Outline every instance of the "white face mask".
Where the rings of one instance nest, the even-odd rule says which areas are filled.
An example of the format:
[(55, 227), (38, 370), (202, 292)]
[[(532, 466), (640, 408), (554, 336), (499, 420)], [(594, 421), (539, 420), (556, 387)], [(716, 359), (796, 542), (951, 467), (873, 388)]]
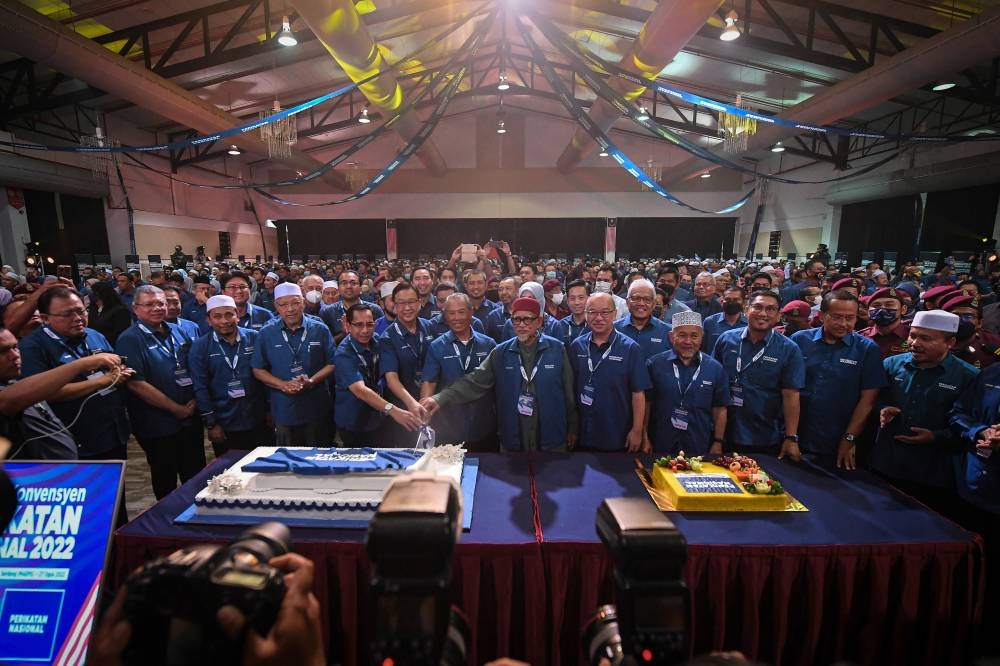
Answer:
[(611, 283), (606, 281), (596, 281), (594, 288), (594, 292), (599, 293), (611, 293)]
[(552, 302), (557, 306), (561, 305), (564, 300), (564, 294), (560, 292), (561, 293), (554, 293), (551, 297)]
[(822, 296), (820, 295), (815, 295), (811, 300), (813, 304), (818, 305), (820, 304), (822, 300)]
[(316, 304), (320, 302), (322, 298), (321, 292), (317, 291), (310, 291), (305, 294), (305, 299), (311, 304)]

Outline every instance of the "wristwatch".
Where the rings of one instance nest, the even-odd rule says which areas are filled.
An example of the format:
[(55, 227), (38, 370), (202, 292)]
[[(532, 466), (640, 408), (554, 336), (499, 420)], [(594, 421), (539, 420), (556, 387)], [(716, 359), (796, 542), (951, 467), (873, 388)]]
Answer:
[(799, 436), (797, 435), (791, 434), (793, 435), (787, 435), (783, 438), (786, 440), (790, 440), (793, 441), (797, 443), (799, 442)]
[(724, 439), (722, 438), (716, 437), (712, 439), (712, 444), (717, 444), (715, 443), (724, 444)]
[(854, 434), (848, 433), (844, 433), (842, 437), (843, 440), (848, 442), (853, 444), (856, 440), (856, 436)]
[(395, 406), (391, 403), (387, 402), (383, 409), (384, 413), (388, 414), (390, 412), (394, 409)]

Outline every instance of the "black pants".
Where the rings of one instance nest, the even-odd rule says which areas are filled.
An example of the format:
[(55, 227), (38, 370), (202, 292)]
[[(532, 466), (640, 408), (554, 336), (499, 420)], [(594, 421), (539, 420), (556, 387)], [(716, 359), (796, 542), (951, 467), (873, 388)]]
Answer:
[(137, 437), (138, 442), (143, 450), (150, 468), (154, 494), (158, 501), (165, 497), (177, 487), (178, 477), (181, 483), (187, 481), (204, 468), (206, 461), (204, 451), (204, 436), (200, 420), (167, 437)]
[[(85, 461), (119, 460), (127, 463), (127, 445), (121, 445), (93, 455), (80, 455), (79, 459)], [(128, 521), (124, 482), (124, 477), (122, 483), (119, 489), (118, 506), (118, 510), (116, 516), (116, 529), (125, 525)]]
[(251, 450), (259, 446), (274, 446), (275, 440), (274, 430), (265, 424), (261, 424), (251, 430), (233, 432), (225, 430), (226, 440), (217, 444), (213, 442), (212, 447), (217, 458), (231, 450)]

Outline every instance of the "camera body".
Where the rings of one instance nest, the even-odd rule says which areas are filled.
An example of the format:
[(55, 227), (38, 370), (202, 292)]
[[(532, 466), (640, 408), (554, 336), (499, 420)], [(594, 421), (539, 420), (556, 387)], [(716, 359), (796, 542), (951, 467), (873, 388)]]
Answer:
[(165, 557), (149, 562), (128, 578), (124, 614), (133, 626), (132, 638), (125, 653), (125, 662), (132, 664), (223, 664), (241, 662), (242, 649), (227, 639), (214, 618), (223, 605), (234, 605), (247, 617), (247, 626), (261, 635), (267, 635), (274, 623), (285, 594), (284, 574), (267, 563), (272, 557), (288, 552), (289, 532), (281, 523), (265, 523), (246, 531), (234, 542), (222, 546), (201, 544), (183, 548)]
[(585, 631), (584, 648), (593, 664), (603, 656), (613, 663), (681, 664), (688, 660), (688, 619), (690, 612), (690, 595), (682, 574), (686, 556), (686, 541), (673, 524), (647, 498), (608, 498), (598, 508), (595, 529), (613, 558), (617, 607), (602, 606)]
[(461, 528), (461, 494), (455, 482), (445, 478), (416, 474), (395, 480), (389, 487), (369, 527), (367, 550), (373, 569), (370, 588), (372, 602), (374, 635), (370, 647), (370, 664), (381, 664), (390, 659), (397, 666), (426, 666), (442, 664), (464, 664), (468, 629), (460, 615), (450, 605), (451, 556)]

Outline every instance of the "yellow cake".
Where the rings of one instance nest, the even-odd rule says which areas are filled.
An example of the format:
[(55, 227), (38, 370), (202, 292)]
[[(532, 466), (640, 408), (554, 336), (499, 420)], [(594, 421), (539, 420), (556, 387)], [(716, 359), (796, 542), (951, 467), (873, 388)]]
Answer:
[(732, 512), (730, 511), (780, 511), (785, 509), (788, 497), (786, 493), (775, 495), (753, 494), (745, 490), (736, 475), (728, 469), (705, 463), (700, 471), (682, 471), (674, 472), (670, 468), (658, 465), (653, 466), (651, 476), (654, 487), (668, 495), (676, 510)]

